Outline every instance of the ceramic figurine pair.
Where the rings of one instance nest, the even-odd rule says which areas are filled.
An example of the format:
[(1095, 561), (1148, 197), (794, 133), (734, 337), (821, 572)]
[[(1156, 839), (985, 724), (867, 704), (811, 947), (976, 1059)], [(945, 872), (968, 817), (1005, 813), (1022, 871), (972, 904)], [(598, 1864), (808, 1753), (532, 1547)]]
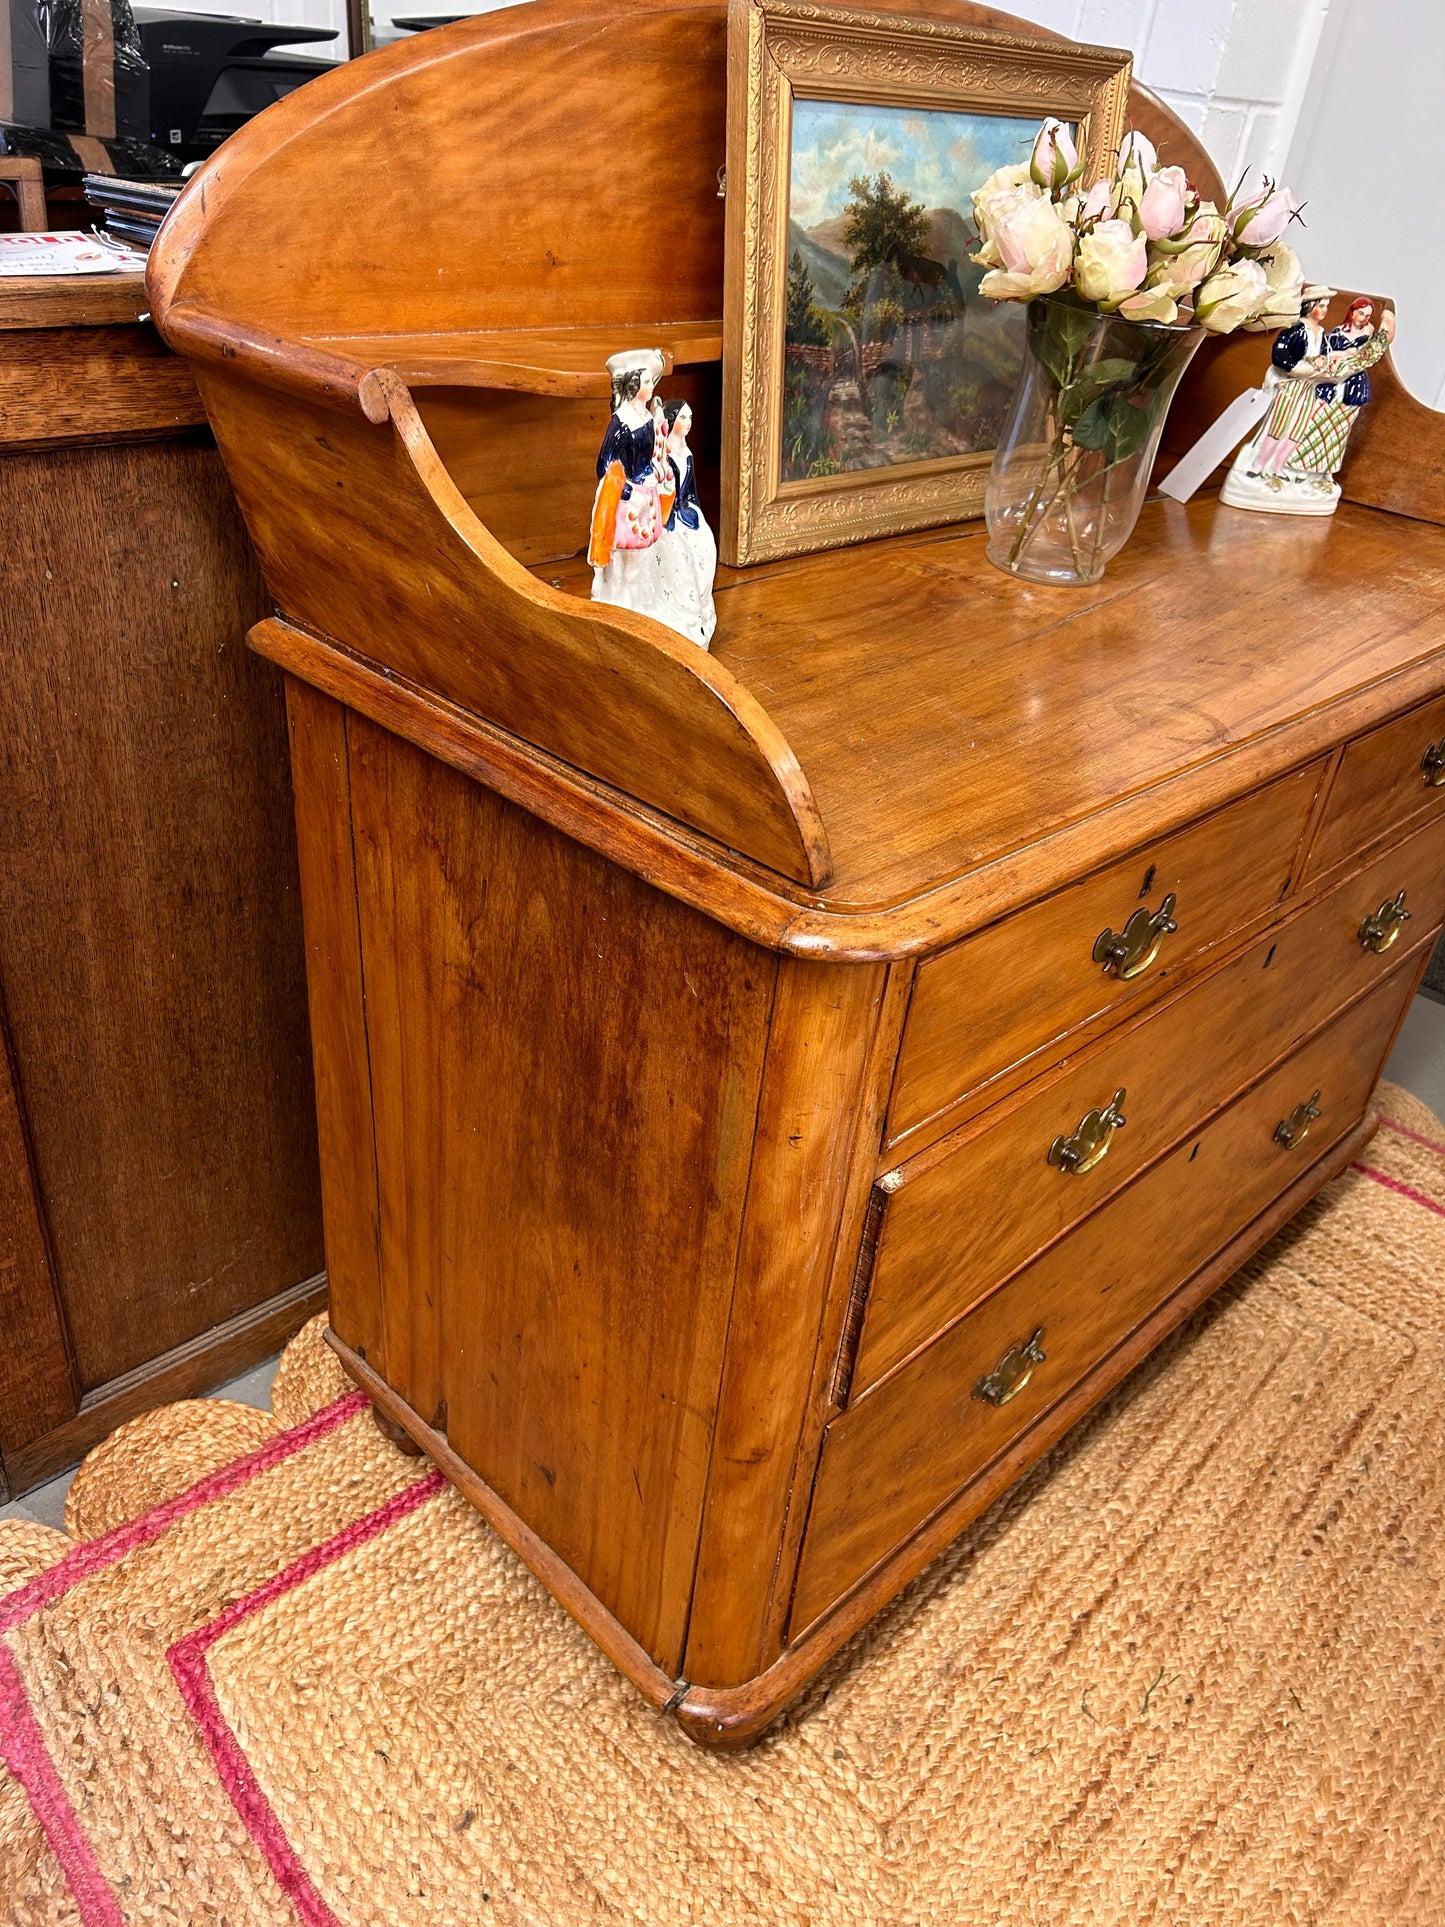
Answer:
[(597, 461), (598, 482), (592, 515), (589, 560), (594, 568), (592, 599), (652, 616), (706, 649), (716, 627), (712, 588), (718, 551), (698, 501), (694, 463), (687, 441), (692, 419), (687, 402), (662, 404), (654, 392), (665, 368), (661, 353), (647, 349), (613, 355), (606, 364), (612, 383), (613, 410)]
[(1373, 302), (1357, 298), (1340, 326), (1329, 330), (1325, 321), (1335, 290), (1319, 285), (1304, 288), (1300, 320), (1276, 336), (1265, 386), (1273, 399), (1262, 426), (1238, 452), (1221, 491), (1221, 501), (1235, 507), (1302, 515), (1329, 515), (1342, 494), (1333, 477), (1341, 465), (1354, 418), (1371, 397), (1368, 369), (1383, 357), (1395, 335), (1394, 315), (1386, 310), (1376, 326)]

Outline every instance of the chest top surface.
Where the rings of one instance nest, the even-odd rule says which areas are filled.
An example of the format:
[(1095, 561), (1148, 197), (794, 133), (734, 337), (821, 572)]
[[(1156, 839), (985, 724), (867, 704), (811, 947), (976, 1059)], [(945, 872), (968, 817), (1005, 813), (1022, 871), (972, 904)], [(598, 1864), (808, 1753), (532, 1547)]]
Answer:
[(1445, 529), (1345, 503), (1334, 518), (1313, 523), (1235, 512), (1208, 498), (1188, 505), (1154, 502), (1103, 582), (1089, 590), (1035, 589), (1002, 575), (985, 560), (982, 524), (754, 572), (721, 590), (719, 656), (775, 719), (807, 772), (830, 837), (835, 869), (825, 900), (836, 908), (900, 906), (1124, 803), (1210, 768), (1237, 789), (1324, 747), (1329, 710), (1414, 670), (1445, 678)]

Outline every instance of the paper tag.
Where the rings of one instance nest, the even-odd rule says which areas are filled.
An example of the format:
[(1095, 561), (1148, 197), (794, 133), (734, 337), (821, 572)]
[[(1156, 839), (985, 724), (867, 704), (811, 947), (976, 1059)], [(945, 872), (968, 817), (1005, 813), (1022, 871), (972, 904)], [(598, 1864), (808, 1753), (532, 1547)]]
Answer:
[(1177, 463), (1159, 485), (1161, 492), (1185, 503), (1220, 463), (1226, 459), (1270, 408), (1273, 398), (1272, 392), (1262, 387), (1240, 394), (1196, 443)]

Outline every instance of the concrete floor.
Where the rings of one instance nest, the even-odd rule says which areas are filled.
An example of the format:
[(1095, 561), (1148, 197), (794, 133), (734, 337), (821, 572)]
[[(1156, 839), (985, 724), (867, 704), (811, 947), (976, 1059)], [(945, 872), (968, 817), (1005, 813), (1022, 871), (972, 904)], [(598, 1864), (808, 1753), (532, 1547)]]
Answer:
[[(1445, 1119), (1445, 998), (1426, 991), (1415, 998), (1384, 1074), (1424, 1102)], [(74, 1469), (70, 1469), (0, 1509), (0, 1518), (27, 1518), (62, 1527), (65, 1497)], [(268, 1407), (270, 1386), (277, 1362), (274, 1358), (216, 1389), (212, 1395), (264, 1408)]]

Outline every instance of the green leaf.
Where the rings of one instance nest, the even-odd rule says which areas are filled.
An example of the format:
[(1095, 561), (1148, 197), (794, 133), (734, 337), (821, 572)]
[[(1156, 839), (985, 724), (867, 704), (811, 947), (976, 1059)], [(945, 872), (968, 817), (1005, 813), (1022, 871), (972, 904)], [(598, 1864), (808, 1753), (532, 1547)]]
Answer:
[(1108, 419), (1108, 402), (1102, 397), (1097, 397), (1080, 411), (1072, 424), (1072, 434), (1075, 445), (1092, 450), (1100, 450), (1105, 447), (1109, 434)]
[(1106, 458), (1105, 465), (1111, 467), (1138, 453), (1147, 439), (1152, 423), (1151, 411), (1133, 405), (1122, 391), (1116, 390), (1096, 397), (1079, 415), (1072, 428), (1074, 442), (1080, 447), (1103, 452)]
[(1120, 391), (1132, 386), (1137, 373), (1137, 364), (1122, 358), (1107, 358), (1089, 366), (1062, 393), (1060, 399), (1060, 414), (1065, 424), (1073, 424), (1085, 408), (1101, 395), (1113, 389)]
[(1083, 305), (1070, 291), (1031, 302), (1029, 309), (1032, 351), (1062, 390), (1073, 381), (1079, 357), (1095, 331), (1099, 318), (1096, 309)]

